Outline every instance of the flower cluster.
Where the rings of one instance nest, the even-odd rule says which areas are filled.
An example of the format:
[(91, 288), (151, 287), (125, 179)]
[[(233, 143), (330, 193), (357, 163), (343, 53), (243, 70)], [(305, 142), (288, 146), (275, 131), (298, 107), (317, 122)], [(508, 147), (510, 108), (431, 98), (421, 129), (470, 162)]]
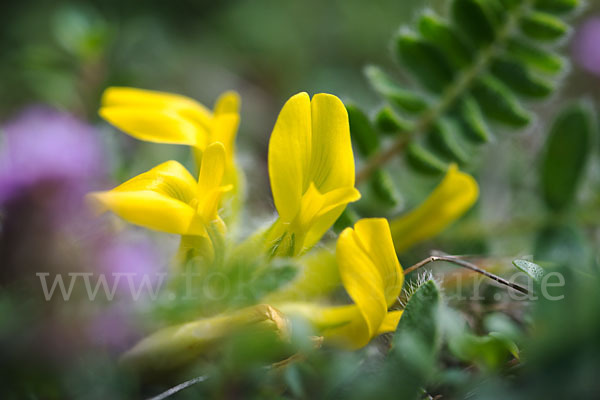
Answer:
[[(404, 275), (396, 254), (418, 241), (432, 237), (465, 212), (477, 198), (477, 185), (471, 177), (451, 167), (443, 181), (426, 202), (414, 211), (391, 222), (381, 218), (363, 219), (340, 233), (333, 254), (328, 243), (311, 251), (342, 213), (347, 205), (360, 199), (361, 195), (355, 186), (355, 168), (347, 112), (343, 103), (334, 95), (299, 93), (289, 99), (283, 107), (276, 122), (269, 142), (268, 165), (272, 194), (278, 216), (271, 226), (256, 233), (238, 247), (250, 242), (268, 262), (282, 258), (295, 260), (304, 267), (295, 279), (246, 308), (227, 310), (208, 317), (168, 328), (149, 336), (125, 355), (132, 364), (144, 365), (160, 363), (173, 367), (193, 358), (211, 344), (238, 327), (254, 324), (267, 324), (284, 336), (292, 316), (307, 320), (317, 334), (334, 343), (353, 349), (363, 347), (378, 334), (395, 331), (403, 310), (392, 310), (402, 289)], [(89, 199), (99, 211), (109, 210), (131, 223), (155, 230), (181, 235), (182, 239), (178, 263), (185, 263), (191, 255), (200, 256), (203, 267), (214, 264), (216, 249), (227, 235), (227, 225), (238, 217), (237, 207), (243, 204), (242, 174), (235, 164), (234, 145), (239, 119), (239, 95), (229, 92), (220, 97), (212, 112), (192, 99), (176, 95), (129, 88), (108, 88), (103, 97), (101, 116), (131, 136), (148, 141), (192, 146), (198, 168), (193, 174), (177, 161), (167, 161), (111, 190), (91, 193)], [(340, 283), (354, 304), (333, 305), (321, 299)]]

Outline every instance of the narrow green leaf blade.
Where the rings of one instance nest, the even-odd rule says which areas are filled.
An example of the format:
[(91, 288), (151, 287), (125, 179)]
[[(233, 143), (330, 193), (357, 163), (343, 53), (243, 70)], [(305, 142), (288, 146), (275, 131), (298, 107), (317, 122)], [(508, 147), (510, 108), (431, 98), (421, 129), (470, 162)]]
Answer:
[(541, 181), (543, 196), (546, 203), (552, 210), (559, 211), (572, 204), (576, 196), (577, 189), (583, 173), (589, 153), (592, 134), (591, 111), (581, 102), (568, 107), (562, 111), (553, 124), (546, 143), (546, 150), (542, 160), (541, 173)]
[(428, 105), (426, 100), (421, 96), (411, 91), (402, 88), (382, 70), (378, 67), (374, 66), (369, 66), (365, 68), (365, 74), (373, 89), (378, 92), (384, 97), (393, 105), (406, 112), (413, 114), (419, 114), (426, 109)]
[(479, 80), (474, 87), (472, 93), (486, 116), (505, 125), (520, 129), (529, 123), (531, 118), (529, 113), (525, 110), (511, 91), (503, 83), (493, 76), (488, 75)]
[(463, 36), (467, 38), (474, 44), (480, 46), (485, 46), (491, 44), (494, 40), (496, 36), (496, 23), (491, 12), (488, 8), (483, 0), (453, 0), (451, 7), (451, 11), (454, 24), (456, 28), (463, 32)]
[(395, 207), (400, 203), (401, 197), (390, 175), (386, 170), (378, 169), (373, 174), (370, 181), (373, 192), (379, 200), (389, 207)]
[(419, 31), (423, 37), (425, 39), (439, 48), (447, 59), (452, 63), (454, 67), (460, 68), (469, 65), (472, 61), (473, 56), (471, 51), (452, 27), (447, 23), (433, 13), (425, 13), (419, 20), (418, 25)]
[(545, 11), (558, 14), (568, 13), (573, 11), (581, 4), (581, 0), (535, 0), (535, 8)]
[(443, 174), (447, 169), (448, 165), (427, 149), (418, 143), (412, 142), (407, 147), (406, 155), (408, 164), (418, 171), (428, 174)]
[(512, 90), (520, 95), (533, 98), (544, 98), (550, 95), (554, 88), (550, 83), (535, 75), (523, 64), (508, 58), (497, 59), (492, 65), (491, 68), (492, 73)]
[(396, 51), (401, 62), (411, 73), (423, 87), (435, 93), (440, 93), (451, 83), (454, 73), (447, 60), (441, 52), (433, 45), (408, 32), (398, 34), (396, 38)]
[(561, 19), (549, 14), (541, 12), (534, 12), (524, 17), (521, 21), (520, 28), (523, 33), (531, 39), (545, 41), (555, 41), (565, 36), (569, 31), (569, 27)]
[(379, 149), (380, 143), (378, 134), (367, 117), (356, 105), (348, 104), (346, 107), (348, 114), (351, 136), (357, 146), (357, 148), (361, 155), (365, 157), (369, 157)]
[(565, 60), (559, 56), (555, 54), (525, 42), (526, 41), (514, 39), (508, 42), (506, 52), (511, 56), (525, 63), (531, 68), (547, 74), (554, 75), (561, 73), (565, 67)]
[(489, 142), (491, 135), (489, 128), (485, 120), (482, 112), (477, 102), (472, 96), (466, 95), (461, 101), (459, 114), (461, 118), (461, 123), (464, 129), (462, 130), (465, 134), (465, 136), (470, 138), (476, 142), (483, 143)]
[(452, 159), (460, 164), (465, 164), (469, 161), (469, 156), (460, 143), (458, 137), (458, 126), (456, 122), (448, 118), (442, 118), (436, 125), (433, 131), (429, 135), (430, 140), (435, 147), (440, 150), (442, 154)]
[(377, 113), (375, 117), (375, 124), (378, 129), (383, 133), (388, 134), (399, 134), (403, 133), (408, 132), (412, 129), (412, 123), (399, 117), (389, 106), (385, 106), (380, 109)]

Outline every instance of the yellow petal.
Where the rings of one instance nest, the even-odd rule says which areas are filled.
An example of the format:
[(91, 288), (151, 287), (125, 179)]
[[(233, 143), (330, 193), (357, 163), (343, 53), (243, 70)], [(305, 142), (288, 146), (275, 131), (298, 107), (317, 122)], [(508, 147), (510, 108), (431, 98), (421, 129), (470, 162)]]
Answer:
[(216, 142), (209, 145), (204, 152), (202, 163), (199, 175), (198, 188), (198, 210), (205, 224), (217, 219), (217, 211), (223, 193), (232, 190), (232, 185), (221, 186), (222, 181), (225, 170), (225, 149), (222, 143)]
[(176, 234), (186, 234), (195, 214), (195, 210), (185, 203), (152, 191), (138, 191), (134, 192), (112, 191), (94, 192), (89, 195), (90, 199), (99, 203), (106, 209), (110, 210), (122, 218), (131, 223), (155, 230)]
[(384, 292), (386, 299), (387, 305), (390, 306), (395, 302), (401, 290), (404, 279), (404, 275), (396, 254), (392, 240), (389, 225), (386, 219), (380, 218), (371, 218), (369, 219), (362, 219), (357, 222), (354, 227), (355, 236), (358, 240), (361, 247), (370, 258), (378, 270), (384, 283)]
[[(292, 97), (284, 106), (279, 116), (271, 137), (269, 147), (269, 172), (275, 205), (280, 216), (279, 228), (285, 228), (282, 233), (288, 234), (278, 254), (296, 255), (313, 246), (339, 217), (347, 203), (358, 200), (360, 194), (354, 187), (354, 162), (351, 144), (347, 112), (342, 102), (336, 96), (325, 94), (316, 94), (311, 101), (306, 93), (301, 93)], [(281, 236), (271, 237), (276, 230), (272, 230), (268, 241), (279, 240)]]
[(336, 96), (321, 93), (314, 96), (311, 102), (311, 120), (312, 135), (310, 169), (305, 179), (304, 186), (306, 189), (312, 180), (321, 193), (325, 193), (340, 187), (354, 186), (355, 178), (355, 171), (347, 111), (342, 102)]
[(278, 310), (268, 305), (261, 304), (236, 311), (162, 329), (145, 338), (123, 355), (122, 362), (129, 367), (146, 371), (160, 371), (182, 366), (199, 358), (202, 354), (211, 350), (218, 342), (241, 329), (253, 327), (277, 332), (282, 338), (286, 338), (288, 334), (288, 324), (283, 314)]
[(235, 150), (235, 141), (240, 119), (239, 114), (229, 113), (216, 114), (212, 122), (212, 126), (210, 134), (210, 142), (221, 142), (224, 146), (228, 165), (231, 166), (233, 162)]
[(315, 218), (312, 220), (307, 232), (303, 245), (306, 249), (310, 248), (316, 244), (339, 217), (348, 203), (356, 201), (361, 197), (360, 192), (353, 187), (343, 187), (330, 191), (323, 196), (322, 206)]
[(109, 87), (103, 94), (101, 102), (102, 107), (119, 107), (145, 109), (149, 109), (176, 110), (186, 117), (204, 126), (208, 126), (212, 117), (212, 113), (206, 107), (194, 100), (188, 97), (169, 93), (126, 87)]
[(103, 118), (124, 132), (140, 140), (159, 143), (180, 144), (195, 146), (200, 145), (205, 140), (206, 132), (196, 124), (191, 122), (175, 112), (167, 109), (151, 109), (127, 107), (102, 107), (99, 112)]
[(198, 190), (201, 196), (211, 190), (215, 189), (221, 185), (222, 180), (225, 169), (225, 148), (222, 143), (216, 142), (209, 145), (204, 152), (198, 180)]
[(303, 318), (310, 322), (316, 333), (337, 344), (350, 349), (357, 349), (366, 345), (371, 337), (368, 331), (368, 328), (360, 311), (356, 305), (331, 306), (324, 306), (313, 303), (292, 302), (279, 305), (276, 306), (281, 312), (290, 317), (294, 316)]
[(125, 192), (149, 190), (183, 202), (188, 203), (196, 196), (196, 184), (195, 180), (185, 167), (178, 162), (172, 160), (163, 163), (127, 181), (116, 187), (113, 191), (121, 191)]
[(226, 186), (222, 186), (205, 193), (201, 201), (201, 206), (199, 206), (199, 212), (201, 216), (204, 223), (209, 223), (218, 219), (218, 211), (220, 203), (224, 193), (232, 190), (232, 185), (228, 185)]
[(274, 202), (280, 216), (284, 221), (291, 222), (299, 211), (301, 199), (305, 188), (303, 187), (304, 177), (309, 165), (311, 153), (311, 103), (307, 93), (299, 93), (288, 100), (283, 107), (278, 117), (269, 142), (268, 159), (268, 166)]
[(110, 210), (129, 222), (155, 230), (178, 234), (200, 234), (204, 233), (195, 230), (190, 233), (189, 229), (197, 211), (188, 204), (194, 197), (196, 193), (196, 184), (193, 178), (183, 166), (175, 161), (168, 161), (144, 173), (133, 178), (110, 191), (98, 192), (91, 193), (88, 198), (101, 210)]
[(386, 316), (383, 322), (379, 327), (378, 334), (382, 334), (391, 332), (395, 331), (402, 315), (403, 310), (396, 310), (394, 311), (390, 311)]
[(419, 242), (432, 238), (440, 233), (453, 222), (462, 216), (477, 200), (479, 191), (477, 183), (473, 177), (463, 172), (459, 171), (456, 165), (451, 165), (443, 180), (423, 203), (409, 213), (394, 220), (390, 223), (393, 240), (397, 252), (401, 252)]
[(239, 114), (240, 104), (240, 98), (239, 94), (234, 91), (227, 91), (220, 95), (215, 104), (214, 109), (214, 114), (217, 116), (221, 114), (231, 113), (235, 114)]
[(288, 316), (299, 316), (307, 319), (318, 332), (320, 334), (324, 334), (328, 331), (337, 330), (342, 327), (345, 327), (350, 324), (355, 320), (362, 320), (360, 313), (355, 305), (329, 306), (325, 306), (311, 302), (288, 302), (277, 305), (277, 309)]
[(384, 294), (384, 284), (381, 274), (370, 258), (365, 252), (361, 245), (360, 240), (353, 229), (347, 228), (339, 236), (336, 249), (336, 253), (341, 280), (347, 292), (357, 306), (364, 320), (365, 328), (360, 337), (352, 338), (357, 344), (365, 345), (376, 334), (387, 313), (387, 303)]
[(182, 144), (205, 147), (212, 118), (212, 113), (199, 103), (187, 97), (172, 94), (124, 87), (110, 87), (103, 93), (100, 115), (115, 126), (134, 137), (142, 140), (160, 143)]

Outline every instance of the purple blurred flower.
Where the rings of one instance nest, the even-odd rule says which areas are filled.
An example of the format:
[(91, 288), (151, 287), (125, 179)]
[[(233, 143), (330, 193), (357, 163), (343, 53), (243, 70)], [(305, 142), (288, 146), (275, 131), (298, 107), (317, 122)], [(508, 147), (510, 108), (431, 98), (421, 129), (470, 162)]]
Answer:
[(580, 66), (584, 69), (596, 75), (600, 76), (600, 17), (592, 17), (583, 22), (579, 29), (575, 38), (573, 47), (574, 57)]
[(90, 339), (93, 345), (102, 347), (117, 352), (121, 352), (132, 346), (139, 339), (141, 334), (135, 320), (133, 313), (129, 310), (125, 310), (118, 307), (113, 307), (103, 310), (91, 320), (87, 327), (87, 335)]
[[(0, 232), (0, 253), (4, 257), (0, 274), (0, 286), (17, 282), (19, 290), (12, 293), (18, 305), (21, 298), (28, 300), (22, 304), (35, 304), (43, 318), (31, 322), (26, 328), (36, 333), (23, 338), (22, 345), (34, 354), (45, 352), (47, 356), (61, 360), (69, 358), (88, 346), (100, 346), (115, 350), (126, 348), (140, 334), (132, 317), (136, 311), (136, 304), (130, 300), (129, 279), (135, 288), (140, 288), (145, 275), (150, 284), (154, 284), (163, 265), (156, 248), (146, 236), (136, 236), (132, 230), (117, 232), (110, 219), (94, 217), (84, 203), (84, 195), (107, 176), (100, 139), (94, 127), (66, 113), (42, 106), (28, 108), (13, 119), (3, 124), (0, 145), (0, 206), (4, 215)], [(37, 272), (49, 272), (52, 280), (59, 273), (67, 279), (72, 272), (92, 272), (92, 288), (103, 273), (112, 289), (115, 274), (131, 274), (118, 284), (114, 301), (103, 295), (100, 288), (96, 300), (90, 301), (83, 290), (74, 291), (74, 297), (69, 301), (77, 301), (88, 310), (77, 315), (64, 314), (62, 300), (44, 301)], [(21, 340), (17, 335), (15, 342)]]
[(103, 172), (102, 155), (94, 128), (69, 114), (44, 106), (33, 106), (28, 108), (2, 126), (3, 137), (0, 152), (0, 203), (4, 203), (11, 198), (18, 195), (24, 190), (45, 182), (57, 182), (81, 193), (87, 190), (90, 180), (97, 179)]
[(109, 276), (108, 280), (112, 286), (114, 282), (115, 276), (119, 274), (127, 274), (131, 276), (124, 277), (119, 281), (118, 289), (130, 294), (129, 281), (135, 288), (139, 288), (145, 284), (155, 285), (159, 277), (160, 270), (157, 251), (149, 240), (141, 240), (139, 237), (134, 240), (129, 240), (122, 236), (114, 238), (103, 246), (98, 257), (101, 271)]

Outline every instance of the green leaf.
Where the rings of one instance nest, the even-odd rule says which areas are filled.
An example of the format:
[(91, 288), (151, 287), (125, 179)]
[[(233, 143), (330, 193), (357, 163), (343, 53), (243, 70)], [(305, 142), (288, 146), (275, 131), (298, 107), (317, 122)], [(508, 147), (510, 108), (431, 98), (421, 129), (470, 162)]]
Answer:
[(362, 156), (369, 157), (378, 150), (380, 145), (378, 133), (376, 132), (368, 118), (359, 108), (353, 105), (346, 105), (349, 121), (351, 136), (356, 144), (358, 149)]
[(469, 48), (450, 25), (432, 13), (426, 13), (420, 19), (418, 25), (419, 31), (424, 38), (439, 48), (447, 59), (452, 63), (454, 67), (464, 67), (471, 63), (473, 55)]
[(336, 221), (334, 224), (333, 228), (336, 233), (339, 233), (345, 229), (345, 228), (353, 226), (359, 217), (353, 209), (349, 207), (347, 207)]
[(436, 93), (441, 93), (444, 89), (453, 79), (453, 71), (448, 62), (441, 52), (433, 45), (424, 41), (413, 34), (406, 32), (398, 34), (396, 41), (396, 51), (401, 62), (422, 85), (427, 89)]
[(412, 142), (407, 146), (406, 155), (408, 163), (418, 171), (430, 174), (441, 174), (445, 172), (448, 166), (430, 151), (428, 150), (418, 143)]
[(448, 118), (443, 118), (437, 123), (434, 130), (430, 134), (429, 136), (432, 143), (437, 148), (445, 155), (461, 164), (467, 164), (469, 157), (458, 140), (457, 133), (459, 128), (456, 122)]
[(564, 59), (557, 55), (525, 42), (526, 41), (515, 39), (517, 40), (510, 40), (507, 45), (507, 54), (508, 54), (526, 64), (531, 68), (546, 73), (553, 75), (557, 74), (563, 71), (565, 64)]
[(576, 9), (580, 5), (581, 1), (579, 0), (535, 0), (535, 6), (537, 9), (553, 13), (561, 14), (570, 12)]
[(526, 260), (518, 259), (516, 260), (513, 260), (513, 265), (533, 279), (535, 282), (540, 283), (544, 276), (545, 272), (543, 268), (536, 264)]
[[(397, 398), (410, 399), (417, 398), (417, 395), (433, 376), (436, 362), (441, 343), (440, 309), (442, 305), (442, 299), (438, 288), (435, 282), (430, 279), (420, 285), (409, 299), (392, 340), (393, 344), (382, 369), (387, 379), (386, 385), (397, 385), (398, 389), (393, 391), (394, 395), (384, 398)], [(371, 398), (382, 398), (380, 395)]]
[(454, 355), (464, 361), (474, 362), (488, 369), (498, 369), (508, 360), (511, 355), (516, 358), (519, 358), (519, 351), (517, 346), (507, 335), (497, 332), (493, 332), (486, 336), (477, 336), (467, 332), (454, 337), (449, 340), (449, 348)]
[(391, 207), (397, 206), (401, 202), (401, 197), (395, 186), (392, 178), (388, 172), (382, 169), (378, 169), (373, 174), (370, 181), (373, 192), (379, 200), (380, 200), (385, 204)]
[(521, 106), (519, 102), (509, 89), (501, 82), (489, 75), (480, 79), (475, 85), (473, 89), (473, 95), (478, 102), (485, 115), (492, 119), (509, 126), (519, 128), (526, 126), (529, 122), (531, 118), (528, 112)]
[(496, 25), (491, 11), (487, 6), (485, 0), (453, 0), (451, 7), (453, 21), (456, 27), (463, 32), (463, 36), (467, 38), (475, 44), (480, 46), (491, 44), (495, 38)]
[(532, 39), (544, 41), (553, 41), (561, 38), (567, 34), (569, 30), (568, 25), (558, 18), (549, 14), (541, 12), (534, 12), (522, 18), (520, 27), (522, 32), (527, 36)]
[(463, 128), (463, 132), (465, 132), (468, 137), (478, 142), (485, 143), (490, 140), (491, 134), (488, 127), (481, 110), (478, 104), (472, 96), (466, 96), (461, 100), (460, 107), (460, 115)]
[(577, 190), (589, 155), (592, 132), (591, 111), (583, 103), (577, 103), (564, 109), (557, 118), (552, 127), (546, 142), (546, 150), (542, 160), (541, 179), (542, 190), (545, 202), (552, 210), (559, 211), (572, 204), (576, 196)]
[(586, 269), (588, 265), (588, 254), (583, 233), (577, 227), (566, 225), (549, 225), (542, 229), (538, 234), (535, 241), (534, 254), (534, 260), (541, 262), (551, 262), (557, 266), (570, 267), (577, 269)]
[(404, 111), (414, 114), (418, 114), (425, 110), (428, 106), (427, 102), (422, 96), (418, 95), (411, 91), (403, 89), (395, 82), (383, 71), (379, 67), (373, 66), (369, 66), (365, 68), (365, 74), (369, 82), (375, 91), (379, 92), (382, 96), (386, 98), (390, 103)]
[(399, 335), (403, 332), (408, 332), (420, 338), (425, 346), (433, 353), (440, 346), (440, 328), (438, 324), (438, 315), (442, 299), (438, 288), (436, 284), (433, 280), (428, 280), (419, 287), (409, 298), (397, 328), (397, 334)]
[[(391, 350), (385, 358), (384, 365), (378, 365), (374, 372), (359, 375), (355, 374), (355, 378), (350, 384), (355, 386), (349, 396), (341, 396), (356, 399), (417, 399), (422, 397), (423, 389), (435, 375), (438, 352), (440, 348), (441, 328), (439, 322), (439, 311), (442, 301), (440, 293), (434, 281), (429, 279), (422, 283), (409, 299), (397, 329), (393, 336)], [(368, 389), (361, 392), (359, 383), (368, 385)]]
[(546, 97), (552, 93), (553, 89), (552, 85), (531, 73), (527, 67), (520, 63), (507, 58), (497, 60), (492, 64), (491, 69), (492, 73), (515, 92), (521, 95), (534, 98), (542, 98)]
[(378, 129), (384, 133), (389, 134), (397, 134), (405, 132), (409, 132), (412, 128), (412, 124), (410, 122), (400, 118), (389, 106), (385, 106), (378, 111), (375, 117), (375, 124)]

